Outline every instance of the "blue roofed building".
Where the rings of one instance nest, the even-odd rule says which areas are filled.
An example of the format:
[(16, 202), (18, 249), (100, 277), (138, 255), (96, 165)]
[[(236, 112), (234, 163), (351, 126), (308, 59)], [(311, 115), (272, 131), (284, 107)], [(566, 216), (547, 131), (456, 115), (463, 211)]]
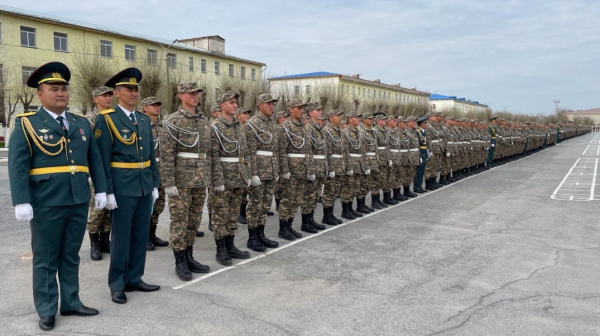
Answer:
[(449, 96), (438, 94), (432, 94), (429, 98), (429, 104), (432, 111), (439, 112), (444, 112), (453, 110), (457, 110), (462, 113), (479, 112), (484, 112), (488, 110), (489, 106), (478, 101), (474, 101), (469, 99), (457, 97), (458, 96)]

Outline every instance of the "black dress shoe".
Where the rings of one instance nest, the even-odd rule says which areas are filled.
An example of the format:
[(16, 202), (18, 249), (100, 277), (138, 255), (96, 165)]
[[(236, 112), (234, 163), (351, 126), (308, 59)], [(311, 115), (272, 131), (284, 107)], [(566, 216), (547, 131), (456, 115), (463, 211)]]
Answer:
[(202, 231), (197, 231), (195, 235), (197, 237), (204, 237), (204, 232)]
[(54, 329), (55, 323), (55, 316), (53, 315), (51, 316), (41, 317), (39, 321), (39, 328), (44, 331), (50, 331)]
[(74, 310), (68, 311), (62, 311), (60, 312), (61, 316), (85, 316), (83, 317), (91, 316), (95, 316), (99, 314), (99, 311), (95, 309), (84, 306), (82, 306)]
[(127, 303), (127, 298), (124, 292), (122, 291), (111, 291), (111, 297), (113, 302), (119, 304), (123, 304)]
[(131, 284), (125, 285), (125, 287), (124, 291), (127, 292), (139, 291), (142, 292), (149, 292), (158, 291), (160, 288), (160, 286), (147, 284), (142, 281), (138, 284)]

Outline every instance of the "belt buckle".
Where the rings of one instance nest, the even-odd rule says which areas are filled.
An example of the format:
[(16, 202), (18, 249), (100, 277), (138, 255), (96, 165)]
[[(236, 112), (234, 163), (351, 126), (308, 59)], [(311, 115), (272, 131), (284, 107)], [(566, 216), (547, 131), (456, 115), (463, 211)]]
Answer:
[(139, 162), (139, 169), (143, 169), (143, 162)]
[(69, 170), (71, 174), (75, 174), (77, 171), (77, 167), (74, 165), (70, 165), (69, 168)]

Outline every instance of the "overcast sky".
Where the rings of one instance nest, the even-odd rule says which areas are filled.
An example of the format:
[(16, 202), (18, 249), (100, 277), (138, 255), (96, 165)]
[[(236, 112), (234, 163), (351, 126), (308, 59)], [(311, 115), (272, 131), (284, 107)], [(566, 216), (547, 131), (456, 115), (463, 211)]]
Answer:
[(553, 113), (555, 108), (554, 99), (560, 99), (560, 106), (572, 109), (600, 108), (600, 90), (597, 83), (600, 75), (600, 1), (547, 0), (513, 1), (436, 0), (418, 1), (270, 1), (208, 1), (154, 0), (100, 1), (62, 0), (58, 1), (0, 0), (2, 4), (171, 40), (209, 35), (219, 35), (226, 39), (226, 53), (266, 63), (268, 76), (324, 71), (353, 75), (359, 73), (366, 79), (379, 79), (383, 82), (446, 95), (455, 95), (487, 103), (495, 110), (507, 110), (523, 113)]

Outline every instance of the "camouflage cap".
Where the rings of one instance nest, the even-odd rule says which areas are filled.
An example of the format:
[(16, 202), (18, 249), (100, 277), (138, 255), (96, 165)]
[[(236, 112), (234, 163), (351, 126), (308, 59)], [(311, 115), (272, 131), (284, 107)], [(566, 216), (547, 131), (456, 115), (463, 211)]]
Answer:
[(143, 107), (145, 106), (157, 104), (158, 106), (162, 105), (162, 102), (158, 101), (157, 97), (151, 96), (143, 99), (141, 103)]
[(406, 118), (407, 123), (408, 122), (415, 121), (417, 120), (417, 118), (413, 116), (410, 116)]
[(403, 116), (399, 116), (396, 118), (398, 122), (406, 122), (406, 120)]
[(92, 92), (92, 97), (95, 98), (106, 93), (110, 93), (112, 96), (113, 92), (113, 89), (109, 87), (105, 86), (99, 86), (101, 87), (96, 87)]
[(277, 118), (289, 117), (289, 112), (287, 111), (281, 111), (277, 112), (276, 117), (277, 115)]
[(307, 104), (304, 103), (303, 104), (301, 99), (292, 99), (287, 103), (287, 107), (289, 108), (296, 107), (303, 107), (307, 105)]
[(305, 112), (307, 113), (312, 110), (314, 110), (323, 109), (323, 105), (322, 107), (319, 102), (310, 102), (305, 105)]
[(372, 114), (367, 112), (368, 113), (363, 113), (362, 116), (363, 119), (372, 119), (375, 117)]
[(221, 110), (221, 108), (219, 104), (215, 104), (213, 105), (212, 105), (209, 111), (211, 114), (218, 111), (220, 112)]
[(243, 113), (250, 113), (252, 112), (251, 109), (249, 109), (245, 107), (239, 107), (236, 112), (236, 116)]
[(233, 98), (237, 99), (241, 96), (236, 92), (229, 91), (225, 91), (225, 92), (221, 94), (217, 101), (220, 104)]
[(375, 121), (383, 120), (387, 120), (388, 118), (387, 116), (380, 114), (374, 117)]
[(196, 92), (202, 92), (204, 91), (200, 88), (199, 88), (197, 83), (195, 82), (183, 82), (177, 85), (178, 94)]
[(262, 103), (266, 103), (270, 102), (277, 103), (278, 101), (278, 99), (273, 98), (270, 94), (266, 93), (264, 93), (257, 96), (257, 105)]
[(361, 118), (363, 115), (358, 112), (357, 110), (354, 110), (349, 112), (345, 114), (346, 119), (351, 119), (349, 118), (357, 117)]
[(326, 113), (326, 117), (329, 118), (335, 116), (337, 116), (343, 114), (343, 112), (342, 110), (332, 109)]

